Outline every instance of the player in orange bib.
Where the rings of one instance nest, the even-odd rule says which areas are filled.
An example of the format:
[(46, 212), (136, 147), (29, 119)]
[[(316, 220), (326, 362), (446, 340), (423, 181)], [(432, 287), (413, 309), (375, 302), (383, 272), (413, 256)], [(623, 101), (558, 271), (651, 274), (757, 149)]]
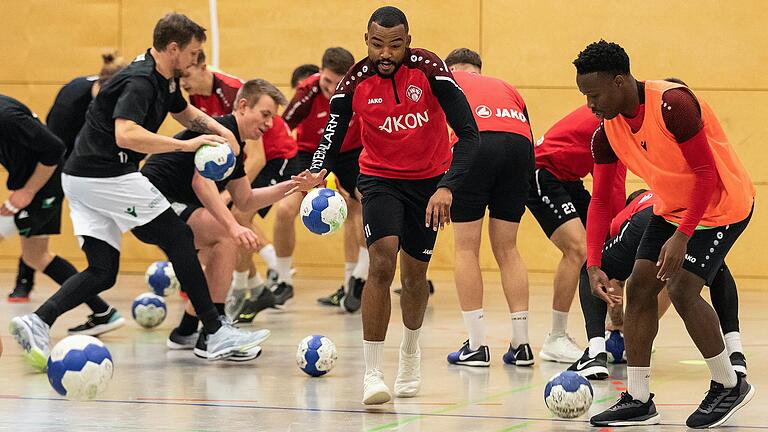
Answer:
[(652, 343), (658, 331), (657, 295), (666, 282), (670, 298), (711, 372), (712, 380), (706, 397), (686, 422), (690, 428), (718, 427), (753, 398), (755, 389), (732, 369), (714, 309), (700, 296), (703, 285), (710, 284), (721, 267), (728, 252), (748, 224), (753, 208), (755, 189), (732, 148), (713, 111), (705, 104), (700, 104), (692, 91), (684, 85), (665, 81), (637, 81), (630, 72), (628, 55), (619, 45), (601, 40), (586, 47), (574, 62), (579, 90), (587, 97), (587, 106), (603, 121), (593, 137), (592, 149), (595, 162), (593, 196), (587, 219), (587, 268), (593, 293), (611, 305), (622, 301), (613, 292), (601, 267), (601, 251), (611, 220), (611, 193), (619, 161), (645, 181), (656, 193), (658, 201), (638, 248), (634, 267), (627, 284), (625, 326), (628, 366), (628, 387), (615, 406), (591, 418), (592, 425), (613, 426), (657, 424), (661, 421), (650, 392), (650, 360)]

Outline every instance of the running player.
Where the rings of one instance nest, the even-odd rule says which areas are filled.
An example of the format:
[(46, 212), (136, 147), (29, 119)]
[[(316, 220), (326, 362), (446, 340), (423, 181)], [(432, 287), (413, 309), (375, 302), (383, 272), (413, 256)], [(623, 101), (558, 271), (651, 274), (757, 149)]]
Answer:
[(487, 207), (490, 211), (489, 236), (493, 252), (501, 272), (502, 285), (512, 319), (512, 334), (508, 351), (503, 357), (504, 363), (522, 366), (532, 365), (534, 360), (528, 339), (528, 295), (529, 291), (526, 268), (516, 246), (518, 226), (525, 209), (530, 181), (534, 168), (534, 153), (528, 113), (523, 98), (513, 86), (501, 80), (481, 75), (482, 62), (479, 54), (466, 48), (452, 50), (445, 60), (458, 84), (466, 95), (480, 132), (480, 144), (477, 156), (463, 184), (455, 192), (451, 210), (455, 239), (455, 281), (463, 317), (469, 338), (458, 351), (448, 355), (448, 362), (452, 364), (486, 367), (490, 365), (490, 352), (485, 340), (486, 325), (484, 320), (482, 275), (480, 270), (479, 257), (483, 220)]
[[(543, 360), (569, 363), (578, 360), (583, 352), (567, 332), (568, 315), (577, 287), (580, 270), (584, 265), (586, 253), (585, 227), (590, 195), (584, 186), (582, 179), (592, 172), (593, 164), (590, 148), (591, 138), (599, 122), (586, 106), (582, 106), (567, 115), (550, 128), (535, 144), (536, 168), (532, 181), (527, 206), (548, 238), (563, 254), (555, 273), (553, 285), (552, 319), (551, 330), (547, 336), (539, 354)], [(617, 181), (617, 197), (624, 197), (623, 183)], [(623, 207), (623, 198), (617, 199), (616, 212)], [(622, 176), (626, 171), (620, 170)]]
[[(452, 195), (463, 183), (474, 157), (479, 141), (477, 126), (465, 96), (442, 60), (430, 51), (409, 47), (411, 39), (405, 14), (395, 7), (387, 6), (376, 10), (369, 19), (365, 37), (369, 56), (357, 63), (342, 80), (331, 100), (330, 117), (320, 145), (313, 158), (312, 171), (316, 173), (332, 165), (347, 132), (350, 120), (355, 113), (361, 123), (364, 149), (360, 157), (360, 178), (358, 184), (362, 197), (364, 227), (371, 263), (368, 281), (362, 295), (363, 345), (365, 364), (363, 404), (382, 404), (392, 399), (389, 388), (384, 382), (382, 373), (384, 342), (390, 317), (390, 286), (394, 276), (399, 252), (402, 289), (400, 300), (404, 324), (398, 373), (394, 388), (397, 397), (414, 397), (421, 387), (419, 336), (429, 295), (426, 274), (438, 231), (451, 221)], [(452, 154), (447, 132), (446, 119), (458, 137)], [(320, 183), (323, 176), (314, 174)]]
[[(0, 208), (0, 241), (18, 233), (21, 239), (22, 260), (32, 268), (41, 271), (60, 285), (78, 272), (70, 262), (49, 252), (49, 236), (59, 234), (60, 229), (63, 193), (61, 185), (61, 164), (66, 148), (63, 142), (39, 121), (37, 117), (20, 101), (0, 94), (0, 163), (8, 172), (6, 185), (11, 195)], [(88, 297), (89, 306), (95, 309), (104, 302)]]
[[(49, 130), (61, 139), (66, 146), (65, 159), (71, 152), (77, 134), (85, 122), (85, 114), (89, 104), (98, 91), (111, 77), (125, 66), (125, 61), (114, 53), (102, 54), (103, 64), (98, 75), (86, 76), (75, 78), (61, 88), (46, 118), (46, 124)], [(15, 287), (8, 297), (8, 302), (28, 302), (30, 293), (34, 284), (34, 269), (26, 265), (20, 257)], [(94, 304), (90, 307), (97, 306), (93, 312), (103, 318), (109, 307), (104, 304)]]
[(608, 278), (601, 269), (603, 244), (609, 229), (611, 214), (610, 201), (619, 160), (643, 179), (657, 196), (654, 213), (641, 239), (627, 290), (625, 328), (628, 365), (628, 385), (617, 404), (592, 418), (591, 424), (603, 426), (659, 423), (660, 419), (650, 392), (650, 360), (652, 343), (658, 331), (657, 294), (666, 285), (669, 296), (710, 369), (712, 379), (707, 396), (687, 420), (686, 425), (693, 428), (716, 427), (754, 397), (754, 388), (732, 368), (718, 324), (716, 312), (700, 295), (703, 285), (712, 283), (732, 246), (747, 226), (753, 210), (755, 189), (733, 150), (714, 113), (685, 86), (665, 81), (636, 81), (630, 72), (628, 55), (619, 45), (601, 40), (586, 47), (575, 60), (577, 85), (587, 99), (587, 105), (602, 121), (593, 138), (592, 148), (595, 161), (593, 197), (589, 210), (587, 230), (587, 269), (593, 293), (611, 305), (617, 302)]
[[(283, 117), (290, 128), (296, 130), (298, 153), (290, 163), (289, 171), (299, 172), (309, 167), (313, 154), (322, 138), (323, 128), (328, 121), (329, 99), (337, 85), (354, 63), (354, 56), (343, 47), (328, 48), (323, 55), (319, 74), (311, 76), (300, 83), (294, 96), (284, 111)], [(359, 169), (358, 159), (362, 148), (358, 122), (355, 118), (351, 130), (343, 144), (339, 157), (331, 168), (338, 180), (338, 184), (347, 192), (348, 219), (344, 226), (345, 273), (343, 284), (347, 295), (341, 296), (340, 303), (349, 313), (360, 309), (360, 298), (368, 268), (368, 252), (363, 243), (361, 216), (361, 207), (357, 196), (356, 185)], [(274, 237), (277, 255), (278, 284), (274, 292), (278, 304), (282, 304), (294, 295), (291, 275), (292, 257), (295, 247), (295, 219), (299, 212), (302, 197), (297, 194), (282, 200), (278, 205), (274, 228)], [(335, 293), (327, 298), (318, 300), (322, 303), (335, 303), (339, 293)]]
[[(631, 273), (634, 264), (636, 252), (648, 223), (653, 216), (653, 206), (657, 200), (655, 194), (651, 191), (641, 189), (634, 192), (627, 198), (626, 207), (613, 218), (610, 225), (610, 238), (604, 242), (602, 254), (602, 269), (610, 280), (615, 294), (620, 297), (623, 284)], [(604, 379), (608, 377), (606, 345), (606, 316), (609, 312), (606, 302), (592, 294), (586, 269), (583, 268), (580, 276), (579, 295), (584, 316), (589, 344), (582, 357), (568, 368), (590, 379)], [(727, 266), (723, 264), (711, 284), (710, 294), (725, 340), (731, 364), (736, 372), (745, 376), (747, 372), (746, 361), (742, 348), (738, 317), (738, 295), (735, 282)], [(671, 304), (665, 288), (658, 294), (658, 318), (662, 317)], [(623, 319), (622, 303), (614, 305), (610, 315), (617, 332), (623, 331), (623, 324), (616, 324), (616, 319)]]
[[(214, 143), (232, 145), (234, 153), (239, 154), (239, 143), (230, 131), (184, 101), (177, 77), (194, 62), (206, 36), (203, 28), (182, 14), (170, 13), (159, 20), (154, 30), (152, 47), (112, 78), (91, 103), (86, 118), (86, 123), (78, 136), (73, 153), (67, 161), (62, 176), (62, 185), (69, 202), (75, 233), (79, 238), (89, 264), (87, 269), (68, 279), (60, 289), (33, 313), (11, 319), (11, 332), (22, 347), (31, 363), (41, 370), (45, 369), (49, 351), (49, 328), (59, 316), (113, 285), (118, 272), (122, 233), (131, 230), (141, 241), (159, 246), (168, 256), (209, 336), (207, 348), (209, 360), (224, 359), (239, 351), (244, 352), (256, 347), (263, 336), (235, 329), (228, 321), (222, 321), (210, 297), (204, 275), (197, 257), (191, 230), (173, 211), (165, 198), (138, 170), (138, 165), (147, 153), (195, 151), (200, 145)], [(169, 111), (180, 124), (193, 130), (211, 134), (184, 141), (155, 134)]]
[[(280, 90), (260, 78), (245, 83), (234, 100), (235, 112), (215, 119), (233, 133), (240, 144), (240, 150), (233, 173), (226, 179), (216, 182), (206, 179), (196, 172), (193, 153), (164, 153), (149, 157), (141, 171), (171, 203), (172, 208), (192, 229), (196, 246), (203, 260), (204, 270), (213, 301), (220, 315), (224, 315), (224, 303), (230, 286), (239, 248), (254, 249), (258, 247), (259, 239), (255, 233), (237, 222), (219, 193), (226, 189), (237, 207), (252, 211), (271, 204), (285, 196), (286, 192), (299, 184), (296, 180), (286, 181), (273, 186), (251, 190), (245, 172), (243, 161), (245, 140), (258, 140), (270, 126), (279, 106), (287, 102)], [(195, 355), (206, 358), (206, 333), (197, 333), (198, 321), (192, 306), (189, 302), (180, 325), (172, 331), (167, 343), (170, 349), (194, 349)], [(200, 132), (187, 130), (176, 135), (176, 139), (187, 140), (200, 136)], [(238, 360), (254, 358), (261, 352), (258, 347), (246, 356), (231, 357)], [(263, 330), (264, 338), (269, 335), (269, 331)]]

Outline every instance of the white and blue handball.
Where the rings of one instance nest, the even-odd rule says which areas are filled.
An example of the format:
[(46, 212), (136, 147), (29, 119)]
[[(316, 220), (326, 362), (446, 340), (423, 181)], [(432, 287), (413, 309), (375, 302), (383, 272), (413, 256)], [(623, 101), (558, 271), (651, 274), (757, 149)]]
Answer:
[(229, 145), (224, 144), (220, 145), (201, 145), (195, 153), (195, 165), (199, 173), (204, 177), (216, 181), (220, 181), (229, 177), (235, 168), (236, 158)]
[(578, 417), (587, 412), (593, 401), (593, 388), (587, 379), (572, 371), (564, 371), (552, 377), (546, 385), (544, 392), (545, 403), (552, 413), (559, 417), (568, 419)]
[(335, 345), (329, 338), (319, 335), (311, 335), (303, 339), (299, 344), (296, 356), (297, 363), (300, 369), (307, 374), (313, 377), (318, 377), (324, 375), (332, 369), (337, 359), (337, 351)]
[(154, 328), (163, 322), (167, 314), (167, 308), (164, 299), (156, 294), (147, 292), (141, 294), (134, 299), (132, 306), (132, 315), (135, 321), (144, 328)]
[(75, 400), (82, 400), (93, 399), (104, 391), (113, 375), (113, 361), (110, 353), (104, 344), (99, 340), (91, 336), (79, 335), (74, 335), (61, 340), (53, 349), (48, 360), (47, 371), (49, 382), (57, 392), (68, 399)]
[(149, 291), (159, 296), (166, 297), (179, 290), (180, 284), (175, 274), (172, 264), (166, 261), (156, 261), (149, 266), (145, 274), (145, 280), (148, 286)]
[(325, 235), (330, 234), (338, 230), (343, 224), (347, 215), (347, 208), (345, 200), (338, 192), (328, 188), (318, 188), (310, 191), (304, 198), (301, 204), (300, 214), (303, 223), (311, 232), (321, 235)]
[(612, 363), (626, 363), (625, 341), (624, 338), (623, 333), (618, 330), (611, 331), (606, 331), (606, 349), (608, 361)]

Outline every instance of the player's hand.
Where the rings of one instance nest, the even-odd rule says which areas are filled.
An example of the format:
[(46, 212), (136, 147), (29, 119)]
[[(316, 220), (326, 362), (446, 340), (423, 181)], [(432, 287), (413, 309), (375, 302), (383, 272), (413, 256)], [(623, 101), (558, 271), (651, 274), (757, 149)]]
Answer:
[(229, 228), (229, 233), (230, 235), (240, 247), (249, 250), (256, 250), (261, 245), (261, 241), (257, 235), (250, 229), (238, 224), (235, 224)]
[(325, 178), (327, 170), (323, 169), (317, 173), (313, 173), (308, 170), (305, 170), (297, 175), (291, 176), (292, 188), (284, 194), (287, 196), (297, 192), (306, 192), (320, 185), (325, 185)]
[(432, 227), (433, 231), (443, 230), (446, 225), (450, 224), (451, 220), (450, 210), (452, 202), (452, 193), (450, 189), (443, 187), (439, 187), (429, 200), (426, 211), (425, 224), (427, 228)]
[(687, 244), (690, 237), (680, 231), (676, 231), (665, 243), (660, 250), (659, 258), (656, 265), (659, 269), (657, 276), (661, 281), (666, 281), (677, 274), (681, 270), (687, 248)]
[(0, 215), (5, 216), (12, 216), (28, 206), (31, 202), (35, 194), (23, 188), (11, 192), (9, 197), (0, 209)]
[(204, 145), (210, 145), (214, 146), (227, 143), (226, 139), (220, 136), (216, 135), (201, 135), (190, 140), (182, 141), (184, 143), (184, 147), (182, 151), (190, 152), (194, 152), (200, 147)]
[(598, 266), (592, 266), (587, 269), (590, 284), (593, 295), (606, 302), (609, 307), (613, 307), (622, 303), (622, 296), (617, 294), (608, 277)]

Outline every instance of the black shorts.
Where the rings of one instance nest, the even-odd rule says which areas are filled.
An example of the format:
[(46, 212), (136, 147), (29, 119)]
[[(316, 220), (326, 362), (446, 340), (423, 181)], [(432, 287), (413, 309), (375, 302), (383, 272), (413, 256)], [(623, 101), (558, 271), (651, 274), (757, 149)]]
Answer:
[(60, 234), (61, 230), (61, 219), (63, 200), (64, 196), (61, 184), (61, 170), (57, 169), (49, 180), (36, 194), (29, 205), (14, 215), (14, 221), (20, 236), (29, 237), (52, 235)]
[(624, 281), (628, 279), (633, 269), (636, 258), (637, 251), (647, 226), (653, 215), (653, 208), (649, 207), (635, 214), (627, 221), (623, 224), (618, 234), (605, 242), (602, 254), (602, 263), (601, 268), (609, 278)]
[[(683, 263), (684, 269), (704, 279), (706, 285), (710, 287), (714, 278), (722, 265), (727, 254), (733, 245), (747, 226), (752, 216), (752, 212), (743, 220), (733, 224), (705, 229), (696, 230), (688, 242), (686, 254)], [(657, 263), (660, 251), (665, 242), (673, 235), (678, 228), (659, 215), (654, 215), (650, 221), (638, 248), (636, 259), (645, 259)]]
[(437, 234), (433, 229), (425, 226), (426, 208), (429, 200), (436, 190), (442, 175), (429, 179), (415, 180), (390, 179), (360, 174), (358, 181), (358, 188), (362, 195), (363, 226), (368, 247), (379, 239), (388, 236), (398, 236), (401, 249), (415, 259), (425, 262), (430, 262)]
[(551, 237), (555, 230), (568, 221), (579, 217), (585, 228), (588, 208), (591, 196), (584, 186), (582, 181), (561, 181), (544, 168), (538, 168), (531, 179), (531, 187), (527, 206), (542, 228), (547, 237)]
[(192, 214), (198, 209), (205, 207), (197, 204), (188, 204), (177, 202), (170, 201), (171, 209), (186, 223), (187, 223)]
[(454, 192), (450, 218), (455, 222), (468, 222), (483, 219), (487, 206), (491, 218), (520, 223), (529, 195), (530, 182), (535, 166), (533, 146), (529, 139), (517, 134), (501, 132), (481, 132), (479, 150), (463, 184)]
[[(292, 175), (296, 175), (304, 169), (298, 171), (298, 163), (294, 163), (292, 159), (273, 159), (267, 162), (251, 184), (251, 188), (258, 188), (271, 186), (289, 179)], [(258, 210), (258, 214), (263, 218), (265, 218), (271, 208), (271, 205)]]

